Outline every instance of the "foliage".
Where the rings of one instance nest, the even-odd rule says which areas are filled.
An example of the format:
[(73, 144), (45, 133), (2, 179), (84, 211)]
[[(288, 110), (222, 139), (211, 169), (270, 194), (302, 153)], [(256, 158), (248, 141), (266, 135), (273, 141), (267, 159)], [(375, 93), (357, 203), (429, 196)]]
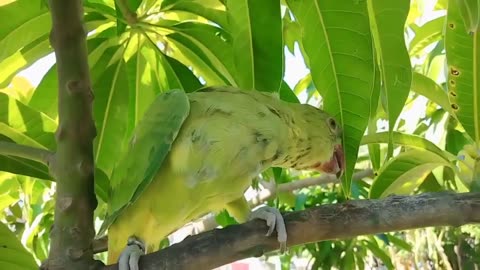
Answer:
[[(348, 199), (379, 198), (394, 194), (408, 194), (446, 190), (462, 192), (476, 190), (480, 187), (480, 110), (478, 25), (480, 16), (476, 2), (447, 0), (381, 1), (377, 0), (357, 1), (321, 0), (304, 1), (242, 0), (228, 1), (206, 0), (129, 0), (127, 5), (137, 13), (137, 22), (129, 25), (112, 0), (85, 0), (85, 22), (88, 35), (89, 62), (94, 92), (94, 118), (97, 129), (95, 144), (96, 184), (95, 188), (100, 204), (96, 211), (98, 226), (104, 214), (109, 180), (114, 165), (134, 127), (156, 94), (172, 89), (181, 89), (190, 93), (204, 85), (227, 85), (278, 93), (281, 98), (291, 102), (306, 101), (322, 107), (343, 123), (347, 168), (341, 183), (307, 188), (281, 195), (276, 202), (285, 211), (297, 210), (321, 204), (340, 202)], [(56, 65), (46, 68), (40, 64), (53, 53), (48, 40), (51, 25), (48, 7), (43, 0), (0, 0), (0, 18), (9, 18), (0, 25), (0, 140), (55, 151), (54, 135), (57, 125)], [(313, 268), (361, 269), (383, 265), (391, 269), (402, 266), (466, 269), (478, 264), (480, 234), (478, 227), (468, 226), (460, 229), (435, 228), (362, 237), (341, 241), (326, 241), (294, 248), (290, 254), (282, 257), (282, 264), (286, 269), (295, 257), (308, 257)], [(53, 221), (53, 196), (55, 188), (46, 166), (37, 162), (0, 154), (0, 219), (6, 226), (0, 223), (0, 240), (10, 242), (19, 253), (15, 257), (0, 256), (0, 265), (23, 262), (17, 269), (27, 269), (33, 265), (18, 241), (30, 252), (38, 263), (48, 255), (48, 233)], [(265, 172), (262, 177), (274, 178), (280, 184), (313, 175), (308, 172), (274, 170)], [(291, 55), (304, 60), (309, 72), (292, 84), (292, 74), (284, 74)], [(44, 75), (38, 85), (31, 86), (23, 77), (27, 68)], [(376, 176), (351, 182), (352, 173), (373, 166)], [(222, 225), (234, 222), (222, 213)]]

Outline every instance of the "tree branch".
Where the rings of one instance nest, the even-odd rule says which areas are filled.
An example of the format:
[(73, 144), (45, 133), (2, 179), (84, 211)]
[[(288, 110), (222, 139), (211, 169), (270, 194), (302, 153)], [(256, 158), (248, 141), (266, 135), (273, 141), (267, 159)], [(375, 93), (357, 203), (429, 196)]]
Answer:
[[(459, 226), (470, 223), (480, 223), (480, 193), (465, 193), (461, 194), (446, 192), (429, 193), (413, 196), (392, 196), (378, 200), (355, 200), (340, 204), (333, 204), (316, 207), (301, 211), (284, 214), (288, 235), (287, 246), (292, 246), (325, 240), (350, 238), (361, 235), (403, 230), (434, 226)], [(244, 258), (263, 255), (264, 253), (278, 249), (279, 245), (275, 236), (265, 237), (267, 227), (263, 221), (255, 220), (244, 224), (230, 226), (223, 229), (217, 229), (186, 238), (183, 242), (171, 246), (165, 249), (141, 257), (140, 266), (142, 270), (157, 269), (191, 269), (193, 264), (198, 269), (211, 269)], [(116, 265), (104, 266), (104, 270), (118, 269)]]
[(54, 156), (54, 153), (48, 150), (18, 144), (10, 142), (0, 141), (0, 155), (6, 155), (24, 158), (35, 161), (40, 162), (48, 166), (51, 163)]
[(55, 155), (55, 165), (51, 174), (57, 179), (54, 224), (51, 235), (49, 259), (43, 267), (50, 269), (89, 269), (95, 262), (93, 258), (92, 242), (95, 232), (93, 224), (93, 212), (97, 204), (94, 192), (93, 140), (96, 132), (92, 115), (92, 108), (93, 94), (91, 90), (86, 41), (86, 33), (83, 23), (83, 0), (50, 0), (49, 5), (51, 10), (52, 26), (50, 41), (55, 52), (58, 76), (58, 92), (59, 102), (58, 106), (59, 124), (56, 134), (57, 151)]

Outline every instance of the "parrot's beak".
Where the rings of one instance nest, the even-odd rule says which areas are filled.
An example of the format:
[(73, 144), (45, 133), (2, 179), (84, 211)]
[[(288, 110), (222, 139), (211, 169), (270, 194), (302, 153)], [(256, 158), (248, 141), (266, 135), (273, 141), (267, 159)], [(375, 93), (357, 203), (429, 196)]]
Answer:
[(326, 173), (334, 174), (339, 178), (341, 177), (345, 169), (345, 160), (343, 148), (341, 144), (339, 144), (334, 147), (334, 151), (332, 156), (330, 160), (327, 162), (319, 163), (315, 164), (313, 169), (325, 172)]

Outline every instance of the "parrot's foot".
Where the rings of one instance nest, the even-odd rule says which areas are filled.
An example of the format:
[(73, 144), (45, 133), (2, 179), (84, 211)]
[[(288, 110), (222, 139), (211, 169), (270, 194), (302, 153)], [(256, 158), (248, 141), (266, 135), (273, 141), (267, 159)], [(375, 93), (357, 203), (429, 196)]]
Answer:
[(118, 262), (119, 266), (119, 270), (139, 270), (138, 264), (140, 256), (145, 254), (145, 246), (143, 242), (132, 235), (128, 240), (127, 246), (120, 255)]
[(266, 236), (270, 236), (273, 232), (274, 228), (277, 232), (277, 239), (280, 244), (280, 252), (283, 253), (286, 251), (286, 247), (287, 235), (285, 223), (283, 217), (278, 209), (268, 206), (263, 206), (252, 211), (249, 218), (250, 220), (255, 219), (260, 219), (265, 220), (269, 229)]

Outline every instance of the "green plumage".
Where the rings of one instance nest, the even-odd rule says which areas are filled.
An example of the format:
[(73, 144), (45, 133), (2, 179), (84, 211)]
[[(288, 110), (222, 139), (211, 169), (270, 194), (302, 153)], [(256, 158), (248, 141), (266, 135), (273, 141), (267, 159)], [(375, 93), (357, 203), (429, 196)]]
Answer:
[(134, 235), (146, 242), (148, 252), (156, 250), (161, 240), (174, 230), (200, 215), (225, 208), (239, 221), (244, 221), (249, 214), (249, 210), (243, 198), (243, 193), (251, 183), (251, 179), (270, 166), (301, 169), (328, 169), (335, 157), (335, 147), (340, 144), (340, 130), (333, 119), (323, 111), (311, 106), (284, 102), (268, 94), (252, 91), (244, 91), (229, 87), (203, 89), (194, 93), (186, 94), (180, 91), (174, 91), (158, 96), (137, 126), (128, 149), (117, 165), (112, 177), (112, 194), (107, 217), (103, 229), (109, 228), (109, 261), (117, 259), (129, 236)]

